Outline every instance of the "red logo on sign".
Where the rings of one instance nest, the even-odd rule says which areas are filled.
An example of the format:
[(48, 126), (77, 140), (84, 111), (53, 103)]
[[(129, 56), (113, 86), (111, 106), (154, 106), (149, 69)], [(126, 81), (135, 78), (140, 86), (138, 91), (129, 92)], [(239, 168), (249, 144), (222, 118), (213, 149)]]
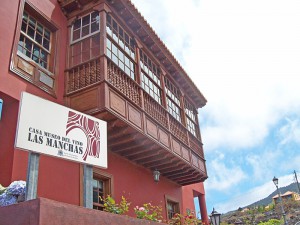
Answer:
[(99, 158), (100, 150), (100, 136), (99, 123), (92, 120), (82, 115), (69, 111), (67, 124), (66, 126), (67, 130), (66, 131), (66, 135), (71, 131), (74, 129), (79, 128), (86, 135), (87, 139), (87, 147), (83, 155), (83, 160), (86, 161), (87, 156), (91, 156), (97, 158)]

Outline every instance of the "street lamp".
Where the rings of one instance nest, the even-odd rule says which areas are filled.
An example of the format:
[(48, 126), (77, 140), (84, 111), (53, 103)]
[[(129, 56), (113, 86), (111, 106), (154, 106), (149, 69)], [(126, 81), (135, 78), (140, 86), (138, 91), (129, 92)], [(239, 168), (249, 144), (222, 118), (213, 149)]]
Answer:
[(284, 224), (286, 225), (288, 224), (286, 219), (286, 215), (283, 207), (283, 203), (282, 198), (280, 192), (278, 188), (278, 178), (277, 178), (274, 176), (273, 180), (272, 180), (274, 184), (276, 187), (279, 198), (280, 203), (281, 202), (280, 206), (281, 204), (281, 212), (283, 216), (284, 220)]
[(213, 210), (210, 216), (211, 224), (214, 225), (220, 225), (220, 218), (221, 214), (216, 211), (215, 211), (214, 207)]

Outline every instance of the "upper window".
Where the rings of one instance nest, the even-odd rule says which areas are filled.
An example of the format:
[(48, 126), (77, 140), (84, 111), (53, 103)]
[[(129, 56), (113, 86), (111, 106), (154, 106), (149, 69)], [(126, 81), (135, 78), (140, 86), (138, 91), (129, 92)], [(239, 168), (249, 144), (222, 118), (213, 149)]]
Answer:
[(184, 102), (185, 106), (185, 112), (187, 120), (187, 127), (190, 132), (195, 136), (197, 136), (196, 129), (197, 125), (196, 114), (197, 116), (196, 109), (191, 105), (193, 104), (189, 103), (185, 98)]
[(167, 99), (167, 104), (169, 113), (177, 120), (180, 122), (182, 121), (181, 116), (180, 99), (180, 95), (181, 97), (179, 90), (173, 85), (169, 79), (165, 78), (165, 83)]
[(94, 12), (77, 19), (73, 25), (72, 28), (72, 42), (80, 40), (94, 34), (98, 32), (100, 32), (100, 17), (98, 12), (94, 11)]
[(48, 70), (49, 69), (48, 64), (49, 59), (50, 55), (50, 38), (51, 34), (50, 30), (37, 21), (34, 17), (30, 16), (27, 12), (24, 11), (22, 21), (21, 32), (19, 41), (18, 46), (18, 51), (25, 55), (44, 68)]
[(123, 50), (134, 60), (135, 60), (135, 46), (133, 38), (131, 38), (129, 34), (127, 34), (121, 26), (108, 14), (107, 15), (107, 23), (106, 30), (108, 35), (117, 43), (119, 47)]
[(78, 65), (100, 56), (100, 19), (99, 12), (95, 11), (88, 14), (77, 19), (74, 23), (72, 27), (72, 32), (71, 43), (69, 51), (70, 52), (69, 56), (69, 67), (77, 66)]
[(111, 16), (107, 14), (107, 20), (106, 29), (107, 33), (106, 48), (106, 54), (113, 62), (115, 64), (126, 74), (134, 80), (135, 80), (135, 63), (134, 65), (135, 57), (135, 45), (133, 40), (115, 20)]
[(55, 50), (57, 39), (57, 29), (50, 20), (46, 18), (27, 3), (25, 3), (25, 7), (19, 11), (20, 17), (18, 26), (20, 29), (16, 29), (15, 42), (10, 69), (18, 75), (42, 89), (51, 94), (55, 95), (56, 73), (57, 73), (55, 65)]
[(143, 89), (153, 98), (160, 104), (161, 104), (161, 95), (160, 84), (161, 86), (160, 78), (157, 66), (152, 62), (142, 50), (140, 50), (140, 56), (141, 74), (141, 84)]

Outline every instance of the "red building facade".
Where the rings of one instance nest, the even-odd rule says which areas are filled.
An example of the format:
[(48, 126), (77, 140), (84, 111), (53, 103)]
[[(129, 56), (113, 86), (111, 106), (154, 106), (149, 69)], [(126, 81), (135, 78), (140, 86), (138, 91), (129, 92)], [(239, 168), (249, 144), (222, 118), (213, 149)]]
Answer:
[[(123, 194), (134, 206), (149, 202), (162, 206), (164, 219), (169, 219), (176, 211), (184, 214), (188, 211), (195, 211), (194, 198), (198, 197), (202, 220), (208, 222), (203, 183), (207, 177), (205, 162), (198, 120), (197, 109), (206, 105), (206, 100), (186, 73), (153, 30), (129, 0), (27, 0), (4, 0), (0, 9), (2, 21), (0, 27), (2, 32), (0, 44), (1, 49), (0, 58), (2, 65), (0, 69), (0, 98), (4, 101), (0, 125), (0, 183), (5, 186), (15, 180), (26, 180), (28, 153), (14, 149), (14, 141), (17, 122), (20, 94), (25, 91), (57, 103), (91, 115), (108, 122), (108, 169), (94, 168), (94, 208), (101, 210), (103, 206), (98, 197), (110, 194), (118, 201)], [(79, 164), (45, 156), (41, 156), (39, 169), (38, 196), (76, 205), (82, 205), (83, 179), (83, 167)], [(154, 170), (160, 171), (161, 175), (159, 183), (154, 183), (152, 174)], [(56, 118), (44, 118), (54, 122)]]

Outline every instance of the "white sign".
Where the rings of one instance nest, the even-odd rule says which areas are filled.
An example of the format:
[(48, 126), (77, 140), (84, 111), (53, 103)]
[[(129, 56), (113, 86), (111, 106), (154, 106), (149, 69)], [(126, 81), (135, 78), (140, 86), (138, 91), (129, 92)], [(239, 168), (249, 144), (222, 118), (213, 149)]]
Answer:
[(15, 143), (15, 147), (21, 149), (49, 155), (65, 159), (96, 166), (104, 168), (107, 168), (107, 126), (106, 122), (71, 109), (43, 99), (25, 92), (22, 92), (20, 104), (18, 124)]

